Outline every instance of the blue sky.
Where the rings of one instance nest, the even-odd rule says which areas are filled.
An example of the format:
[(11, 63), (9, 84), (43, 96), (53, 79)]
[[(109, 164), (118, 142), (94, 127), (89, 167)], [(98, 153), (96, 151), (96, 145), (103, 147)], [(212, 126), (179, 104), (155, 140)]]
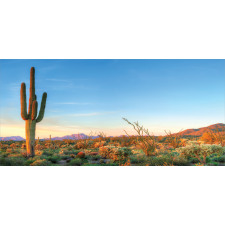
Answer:
[(20, 83), (25, 82), (27, 86), (27, 96), (29, 85), (29, 73), (30, 67), (34, 66), (36, 70), (36, 92), (40, 106), (42, 93), (46, 91), (48, 95), (45, 118), (37, 126), (37, 136), (42, 137), (67, 135), (77, 133), (104, 132), (108, 135), (119, 135), (124, 134), (124, 129), (133, 134), (131, 129), (121, 117), (125, 117), (131, 121), (138, 121), (155, 134), (163, 134), (165, 129), (176, 132), (182, 129), (197, 128), (225, 121), (225, 60), (0, 60), (0, 107), (1, 119), (0, 136), (24, 136), (24, 122), (20, 116)]

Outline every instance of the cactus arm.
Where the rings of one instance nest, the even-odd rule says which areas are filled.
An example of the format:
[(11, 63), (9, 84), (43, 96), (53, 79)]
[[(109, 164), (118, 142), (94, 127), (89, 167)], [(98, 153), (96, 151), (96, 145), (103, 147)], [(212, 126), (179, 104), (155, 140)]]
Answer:
[(37, 123), (41, 121), (43, 119), (45, 110), (46, 102), (47, 98), (47, 94), (48, 93), (44, 92), (42, 98), (42, 100), (40, 109), (39, 114), (36, 120)]
[(34, 67), (31, 67), (30, 72), (30, 92), (29, 105), (29, 109), (28, 114), (31, 115), (32, 113), (32, 108), (33, 102), (35, 99), (35, 71)]
[(21, 102), (21, 116), (23, 120), (27, 120), (28, 118), (27, 109), (26, 94), (26, 87), (25, 83), (22, 83), (21, 86), (20, 96)]
[(36, 100), (34, 102), (33, 100), (32, 108), (32, 112), (31, 119), (34, 120), (35, 120), (37, 116), (37, 112), (38, 104)]

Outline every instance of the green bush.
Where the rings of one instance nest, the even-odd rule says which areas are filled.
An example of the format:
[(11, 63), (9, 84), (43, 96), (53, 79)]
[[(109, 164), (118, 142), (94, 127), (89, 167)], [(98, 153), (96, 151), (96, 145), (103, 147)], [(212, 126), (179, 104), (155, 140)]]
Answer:
[(197, 158), (199, 161), (201, 163), (205, 165), (207, 162), (207, 157), (209, 157), (214, 154), (219, 154), (220, 156), (223, 152), (223, 147), (220, 145), (219, 145), (200, 144), (193, 142), (183, 147), (175, 149), (181, 154), (187, 157)]
[(176, 157), (173, 161), (173, 165), (176, 166), (186, 166), (190, 165), (190, 164), (187, 159), (186, 159), (182, 157)]
[(25, 164), (25, 159), (21, 158), (12, 157), (10, 158), (0, 157), (0, 166), (24, 166)]
[(131, 156), (130, 158), (130, 162), (133, 164), (138, 164), (139, 162), (138, 158), (136, 157), (138, 156)]
[(224, 155), (222, 156), (212, 158), (212, 161), (219, 162), (225, 162), (225, 156)]
[(132, 155), (134, 156), (130, 156), (130, 160), (131, 164), (146, 165), (146, 163), (147, 163), (149, 158), (147, 156), (143, 155), (137, 155), (139, 156), (135, 155)]
[(188, 157), (188, 161), (193, 164), (195, 164), (199, 162), (200, 161), (196, 158)]
[(79, 158), (74, 158), (76, 159), (71, 160), (68, 165), (71, 166), (81, 166), (83, 163), (81, 159)]
[(161, 156), (163, 157), (150, 157), (148, 160), (148, 165), (151, 166), (161, 166), (168, 165), (172, 165), (173, 162), (171, 158), (166, 156)]
[(52, 164), (50, 162), (45, 159), (37, 159), (32, 163), (31, 162), (30, 166), (49, 166)]
[(48, 157), (48, 161), (53, 162), (51, 163), (56, 163), (61, 160), (61, 157), (56, 155)]
[(63, 155), (62, 154), (61, 159), (64, 160), (70, 159), (70, 156), (68, 155)]
[(206, 165), (210, 166), (219, 166), (219, 163), (217, 162), (210, 162), (210, 163)]
[(53, 154), (52, 150), (45, 150), (44, 152), (43, 150), (42, 156), (52, 156), (54, 153)]
[(36, 160), (31, 158), (27, 160), (26, 161), (24, 165), (27, 166), (29, 166)]
[(95, 161), (96, 159), (96, 161), (101, 159), (101, 156), (99, 155), (87, 155), (87, 157), (90, 161), (91, 160)]

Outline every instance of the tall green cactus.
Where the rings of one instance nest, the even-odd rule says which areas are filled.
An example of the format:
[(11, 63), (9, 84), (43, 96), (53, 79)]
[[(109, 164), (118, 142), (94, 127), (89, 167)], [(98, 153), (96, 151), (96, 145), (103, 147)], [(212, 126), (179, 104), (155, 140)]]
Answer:
[(35, 90), (35, 71), (34, 67), (31, 67), (30, 72), (30, 94), (28, 112), (27, 114), (26, 90), (26, 86), (25, 83), (22, 83), (21, 86), (20, 96), (21, 100), (21, 116), (24, 121), (25, 119), (26, 136), (26, 140), (27, 156), (29, 156), (33, 157), (35, 154), (34, 147), (35, 141), (35, 137), (36, 123), (40, 122), (43, 119), (44, 115), (47, 97), (47, 93), (45, 92), (43, 93), (41, 105), (38, 117), (37, 115), (38, 103), (36, 99)]

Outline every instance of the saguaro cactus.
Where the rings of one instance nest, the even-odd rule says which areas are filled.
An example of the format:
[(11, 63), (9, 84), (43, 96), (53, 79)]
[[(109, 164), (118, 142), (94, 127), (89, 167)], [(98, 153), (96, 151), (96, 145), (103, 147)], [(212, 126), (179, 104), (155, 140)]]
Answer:
[(34, 67), (31, 67), (30, 72), (30, 94), (28, 112), (27, 114), (26, 90), (26, 87), (25, 83), (22, 83), (21, 86), (20, 96), (21, 100), (21, 116), (23, 120), (25, 120), (26, 141), (27, 155), (33, 157), (35, 154), (34, 150), (35, 138), (36, 123), (40, 122), (43, 119), (44, 115), (47, 97), (47, 93), (45, 92), (43, 93), (41, 105), (38, 117), (37, 115), (38, 107), (38, 103), (36, 99), (35, 90), (35, 71)]

